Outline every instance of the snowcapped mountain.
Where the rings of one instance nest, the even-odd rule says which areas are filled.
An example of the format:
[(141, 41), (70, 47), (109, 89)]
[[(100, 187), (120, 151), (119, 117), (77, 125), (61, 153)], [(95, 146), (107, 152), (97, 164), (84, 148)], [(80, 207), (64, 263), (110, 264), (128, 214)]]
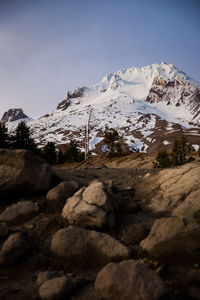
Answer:
[(162, 147), (169, 147), (176, 136), (183, 133), (187, 136), (189, 141), (195, 146), (200, 143), (200, 89), (199, 84), (190, 78), (184, 73), (171, 64), (161, 63), (138, 68), (134, 67), (120, 70), (120, 71), (106, 75), (100, 82), (88, 88), (87, 87), (79, 88), (71, 92), (67, 92), (66, 97), (58, 105), (57, 110), (46, 115), (36, 120), (29, 122), (33, 135), (37, 142), (43, 145), (48, 141), (52, 141), (58, 144), (64, 144), (68, 142), (72, 139), (79, 141), (82, 146), (84, 145), (85, 129), (91, 111), (90, 132), (90, 150), (100, 150), (103, 137), (103, 132), (106, 125), (111, 128), (116, 128), (119, 132), (125, 145), (131, 150), (136, 151), (147, 151), (151, 152), (156, 151)]

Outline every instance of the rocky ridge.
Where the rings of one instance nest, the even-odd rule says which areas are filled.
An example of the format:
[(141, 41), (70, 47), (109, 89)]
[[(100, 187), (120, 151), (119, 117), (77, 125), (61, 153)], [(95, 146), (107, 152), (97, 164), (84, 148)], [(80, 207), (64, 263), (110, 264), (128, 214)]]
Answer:
[(24, 114), (23, 110), (20, 108), (13, 108), (15, 109), (10, 109), (6, 112), (3, 115), (1, 120), (0, 121), (0, 122), (4, 123), (13, 122), (19, 120), (29, 119), (29, 117), (28, 116)]

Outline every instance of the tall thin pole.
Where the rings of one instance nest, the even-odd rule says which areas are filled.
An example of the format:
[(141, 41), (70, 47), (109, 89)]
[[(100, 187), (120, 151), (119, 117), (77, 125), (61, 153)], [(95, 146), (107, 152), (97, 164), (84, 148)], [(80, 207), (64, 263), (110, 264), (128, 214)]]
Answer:
[(87, 125), (85, 125), (85, 160), (87, 160), (89, 155), (89, 139), (90, 125), (92, 110), (92, 108), (90, 111)]

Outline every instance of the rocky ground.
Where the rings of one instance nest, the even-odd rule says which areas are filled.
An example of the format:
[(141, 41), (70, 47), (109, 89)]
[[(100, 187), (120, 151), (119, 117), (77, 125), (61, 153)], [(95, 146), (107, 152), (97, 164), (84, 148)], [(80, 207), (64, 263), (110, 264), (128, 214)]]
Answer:
[(200, 203), (199, 199), (200, 189), (200, 162), (197, 157), (195, 161), (173, 169), (157, 170), (152, 168), (152, 156), (137, 154), (108, 161), (95, 158), (86, 163), (51, 168), (48, 164), (28, 151), (20, 150), (0, 150), (0, 299), (10, 300), (41, 299), (48, 300), (59, 299), (82, 300), (148, 300), (165, 299), (173, 300), (200, 299)]

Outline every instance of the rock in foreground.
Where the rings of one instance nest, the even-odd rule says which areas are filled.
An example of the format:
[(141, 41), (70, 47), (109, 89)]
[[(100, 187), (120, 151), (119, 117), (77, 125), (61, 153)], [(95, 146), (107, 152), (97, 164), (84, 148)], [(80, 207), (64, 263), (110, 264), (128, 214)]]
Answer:
[(144, 177), (140, 184), (136, 187), (136, 195), (141, 201), (143, 208), (151, 211), (159, 215), (166, 216), (170, 215), (176, 208), (176, 215), (186, 216), (194, 214), (198, 210), (200, 210), (200, 206), (198, 196), (200, 192), (200, 164), (197, 160), (197, 162), (188, 163), (184, 165), (179, 167), (166, 169), (161, 171), (154, 175)]
[(17, 232), (19, 233), (14, 233), (10, 235), (3, 245), (0, 254), (0, 264), (7, 265), (13, 264), (13, 263), (17, 262), (17, 260), (27, 255), (27, 254), (30, 250), (30, 247), (26, 240), (24, 236), (21, 232)]
[(106, 264), (111, 261), (118, 261), (129, 258), (129, 253), (127, 248), (118, 241), (106, 234), (98, 232), (91, 230), (87, 230), (79, 228), (73, 226), (69, 226), (56, 232), (53, 237), (51, 243), (51, 250), (53, 254), (62, 260), (62, 263), (65, 263), (69, 268), (80, 269), (86, 269), (102, 267)]
[(46, 281), (40, 286), (39, 291), (40, 298), (43, 300), (59, 300), (66, 299), (66, 297), (71, 291), (73, 287), (73, 285), (71, 279), (64, 276), (62, 276), (60, 277), (54, 278)]
[(24, 222), (30, 219), (39, 213), (39, 206), (36, 204), (30, 201), (22, 201), (12, 205), (6, 208), (4, 212), (0, 215), (0, 220), (9, 224), (16, 224)]
[(133, 260), (128, 260), (118, 263), (110, 263), (103, 268), (98, 274), (95, 283), (95, 288), (105, 300), (157, 300), (161, 299), (161, 296), (164, 296), (166, 292), (166, 289), (163, 283), (156, 273), (149, 269), (145, 265)]
[(39, 193), (46, 190), (50, 187), (51, 175), (51, 169), (50, 165), (41, 158), (35, 154), (30, 151), (24, 150), (14, 150), (0, 149), (0, 196), (4, 197), (12, 195), (26, 195), (26, 196), (34, 194)]
[(184, 264), (192, 262), (200, 261), (200, 255), (199, 251), (200, 247), (200, 225), (192, 219), (181, 218), (177, 217), (171, 217), (165, 218), (157, 219), (154, 223), (150, 232), (147, 238), (140, 243), (141, 247), (146, 251), (152, 256), (162, 261), (167, 262), (178, 264), (180, 263)]
[(55, 211), (55, 210), (57, 211), (62, 210), (63, 207), (67, 198), (74, 194), (78, 189), (79, 188), (79, 184), (77, 182), (71, 181), (63, 181), (55, 187), (50, 190), (49, 191), (46, 196), (47, 204), (47, 206)]
[(96, 227), (101, 228), (107, 226), (113, 227), (115, 222), (115, 218), (114, 209), (105, 186), (102, 182), (94, 181), (87, 188), (83, 188), (78, 191), (72, 197), (68, 199), (64, 207), (62, 212), (62, 216), (67, 219), (69, 223), (73, 225), (77, 225), (83, 227)]

